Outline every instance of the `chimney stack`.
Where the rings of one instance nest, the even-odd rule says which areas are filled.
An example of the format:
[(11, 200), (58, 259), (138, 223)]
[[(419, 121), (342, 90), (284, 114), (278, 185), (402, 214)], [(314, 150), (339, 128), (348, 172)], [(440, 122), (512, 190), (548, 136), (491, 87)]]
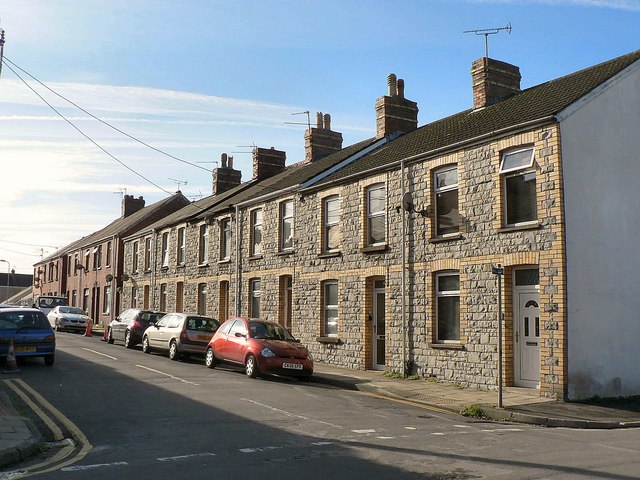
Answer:
[(253, 180), (262, 180), (285, 171), (286, 153), (287, 152), (276, 150), (272, 147), (269, 149), (265, 148), (255, 147), (253, 150)]
[(328, 114), (322, 114), (322, 112), (317, 112), (316, 117), (316, 127), (312, 127), (305, 132), (305, 163), (310, 163), (325, 157), (342, 149), (343, 138), (341, 133), (331, 131), (331, 116)]
[(507, 63), (484, 57), (473, 62), (471, 72), (472, 77), (474, 109), (482, 108), (490, 105), (502, 99), (520, 91), (520, 85), (521, 75), (518, 67)]
[(241, 171), (233, 169), (233, 157), (229, 156), (225, 153), (222, 153), (221, 158), (220, 167), (213, 169), (213, 187), (212, 191), (213, 195), (220, 194), (240, 184), (242, 175)]
[(124, 218), (129, 216), (145, 207), (145, 201), (142, 196), (136, 199), (133, 195), (126, 195), (125, 193), (121, 206), (121, 217)]
[(395, 74), (392, 73), (387, 76), (388, 90), (388, 95), (378, 98), (375, 105), (376, 113), (376, 138), (382, 138), (395, 133), (406, 133), (416, 129), (418, 123), (417, 119), (418, 111), (417, 103), (404, 98), (404, 79), (397, 79)]

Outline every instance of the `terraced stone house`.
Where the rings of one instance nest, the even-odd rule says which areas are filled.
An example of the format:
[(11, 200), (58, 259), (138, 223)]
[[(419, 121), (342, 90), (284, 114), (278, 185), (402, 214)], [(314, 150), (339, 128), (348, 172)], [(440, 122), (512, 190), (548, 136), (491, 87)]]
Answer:
[[(331, 130), (329, 117), (318, 114), (317, 125), (306, 132), (306, 159), (286, 167), (284, 151), (254, 149), (254, 177), (244, 184), (226, 158), (216, 173), (225, 186), (208, 197), (124, 240), (124, 307), (143, 304), (161, 310), (193, 310), (224, 320), (231, 315), (258, 316), (283, 323), (310, 348), (316, 361), (357, 369), (384, 369), (454, 382), (466, 387), (492, 389), (498, 387), (498, 346), (501, 341), (504, 384), (539, 389), (541, 395), (563, 398), (640, 394), (636, 341), (640, 336), (640, 298), (621, 284), (621, 279), (639, 280), (640, 261), (635, 244), (639, 231), (640, 191), (634, 183), (640, 175), (640, 135), (640, 50), (522, 91), (519, 67), (485, 57), (472, 64), (473, 107), (418, 128), (418, 105), (404, 97), (404, 82), (390, 74), (387, 94), (376, 100), (376, 136), (343, 149), (341, 135)], [(502, 339), (499, 335), (498, 281), (502, 295)]]

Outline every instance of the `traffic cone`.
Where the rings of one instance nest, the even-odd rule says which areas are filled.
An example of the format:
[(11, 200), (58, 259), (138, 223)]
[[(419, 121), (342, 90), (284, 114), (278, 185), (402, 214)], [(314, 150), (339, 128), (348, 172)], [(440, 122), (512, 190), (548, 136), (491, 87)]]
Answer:
[(21, 371), (17, 367), (17, 362), (16, 362), (14, 342), (11, 338), (9, 348), (6, 359), (5, 367), (1, 373), (17, 373)]
[(102, 339), (102, 341), (107, 342), (108, 340), (108, 329), (105, 328), (104, 333)]
[(88, 321), (87, 324), (86, 330), (84, 334), (85, 337), (92, 337), (92, 321)]

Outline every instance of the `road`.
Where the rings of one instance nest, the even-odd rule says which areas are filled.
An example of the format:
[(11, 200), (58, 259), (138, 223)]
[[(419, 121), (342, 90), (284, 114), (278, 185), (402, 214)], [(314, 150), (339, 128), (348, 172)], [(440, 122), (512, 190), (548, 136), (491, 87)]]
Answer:
[(38, 361), (21, 364), (20, 380), (43, 397), (85, 435), (90, 445), (83, 457), (77, 448), (67, 465), (49, 459), (41, 460), (53, 470), (37, 474), (39, 479), (214, 479), (413, 479), (640, 479), (640, 430), (592, 430), (552, 429), (523, 425), (491, 423), (468, 419), (431, 409), (311, 382), (277, 378), (250, 380), (240, 371), (225, 368), (207, 369), (201, 361), (174, 362), (159, 354), (144, 355), (140, 348), (131, 350), (78, 335), (59, 333), (56, 363), (51, 369)]

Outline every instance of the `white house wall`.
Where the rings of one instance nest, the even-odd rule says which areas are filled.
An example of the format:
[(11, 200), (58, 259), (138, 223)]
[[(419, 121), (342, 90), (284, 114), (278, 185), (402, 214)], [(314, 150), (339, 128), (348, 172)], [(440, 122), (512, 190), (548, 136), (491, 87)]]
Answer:
[(640, 66), (637, 62), (613, 81), (560, 115), (566, 219), (568, 354), (568, 395), (570, 399), (598, 396), (622, 396), (640, 393), (640, 251)]

